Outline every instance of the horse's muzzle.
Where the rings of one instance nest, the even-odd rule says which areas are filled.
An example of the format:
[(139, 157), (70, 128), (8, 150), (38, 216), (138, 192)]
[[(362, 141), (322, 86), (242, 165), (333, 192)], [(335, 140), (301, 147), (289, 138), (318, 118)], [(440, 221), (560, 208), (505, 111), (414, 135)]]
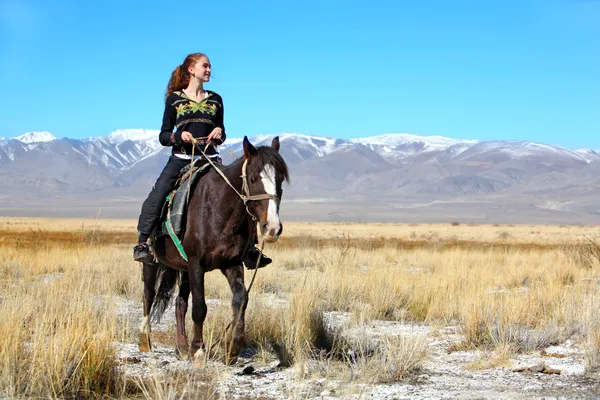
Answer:
[(283, 230), (283, 228), (281, 224), (276, 228), (269, 227), (268, 224), (265, 224), (261, 226), (262, 235), (264, 240), (271, 243), (276, 242), (281, 234)]

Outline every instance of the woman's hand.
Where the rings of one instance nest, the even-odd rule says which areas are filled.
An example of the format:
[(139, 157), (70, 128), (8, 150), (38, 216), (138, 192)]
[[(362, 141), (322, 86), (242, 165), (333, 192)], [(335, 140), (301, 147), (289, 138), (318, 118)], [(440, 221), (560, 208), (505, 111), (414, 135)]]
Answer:
[(206, 140), (208, 141), (215, 140), (220, 140), (222, 137), (222, 128), (218, 127), (217, 127), (212, 130), (212, 131), (208, 136)]
[(183, 131), (181, 137), (182, 141), (183, 141), (187, 143), (191, 143), (193, 139), (193, 137), (191, 133), (187, 131)]

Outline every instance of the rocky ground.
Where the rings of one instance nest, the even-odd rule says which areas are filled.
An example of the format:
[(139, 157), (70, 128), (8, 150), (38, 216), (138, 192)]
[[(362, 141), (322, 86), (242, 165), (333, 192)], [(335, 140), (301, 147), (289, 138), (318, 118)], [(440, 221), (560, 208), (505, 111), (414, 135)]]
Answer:
[[(371, 337), (402, 336), (422, 337), (426, 340), (428, 352), (421, 369), (400, 382), (381, 384), (365, 383), (361, 376), (353, 376), (352, 367), (340, 372), (337, 367), (324, 361), (315, 360), (288, 368), (278, 368), (278, 361), (257, 361), (250, 352), (242, 355), (235, 366), (228, 367), (214, 360), (204, 366), (209, 372), (214, 398), (263, 399), (301, 398), (306, 399), (553, 399), (577, 399), (600, 398), (600, 379), (585, 373), (585, 356), (582, 341), (574, 337), (560, 344), (524, 354), (512, 354), (497, 367), (487, 359), (494, 356), (481, 350), (451, 350), (463, 340), (456, 326), (433, 327), (385, 321), (376, 321), (364, 326), (350, 328), (347, 316), (340, 313), (327, 314), (327, 322), (346, 335), (352, 335), (354, 330)], [(153, 353), (139, 353), (136, 343), (117, 343), (121, 367), (127, 375), (133, 379), (178, 373), (182, 376), (197, 372), (189, 361), (181, 361), (176, 358), (171, 346), (160, 345), (155, 339)], [(138, 327), (141, 316), (141, 305), (123, 300), (119, 307), (119, 315), (133, 327)], [(174, 324), (174, 309), (169, 309), (161, 323), (153, 327), (153, 336), (158, 336)]]

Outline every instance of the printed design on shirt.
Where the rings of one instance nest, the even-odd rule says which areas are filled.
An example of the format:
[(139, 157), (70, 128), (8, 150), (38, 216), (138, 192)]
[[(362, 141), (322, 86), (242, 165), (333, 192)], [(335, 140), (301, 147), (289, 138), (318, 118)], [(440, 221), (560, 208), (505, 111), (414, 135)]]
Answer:
[(215, 122), (209, 119), (203, 118), (193, 118), (191, 119), (186, 119), (181, 121), (177, 123), (176, 127), (179, 129), (180, 128), (184, 125), (190, 123), (205, 123), (211, 125), (215, 125)]
[(180, 104), (175, 107), (177, 112), (178, 117), (186, 114), (191, 113), (199, 112), (208, 114), (212, 116), (216, 115), (217, 109), (217, 104), (211, 104), (205, 101), (202, 101), (197, 103), (195, 102), (189, 101), (185, 103)]

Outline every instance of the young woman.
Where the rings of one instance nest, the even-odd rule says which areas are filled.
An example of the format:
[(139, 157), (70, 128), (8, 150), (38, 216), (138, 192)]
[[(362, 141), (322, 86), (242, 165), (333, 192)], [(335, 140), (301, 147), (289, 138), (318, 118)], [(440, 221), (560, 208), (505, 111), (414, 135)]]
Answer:
[[(165, 107), (159, 141), (164, 146), (172, 146), (172, 154), (163, 170), (142, 206), (138, 224), (138, 244), (134, 247), (133, 256), (135, 261), (151, 261), (150, 251), (147, 241), (158, 221), (166, 196), (172, 190), (182, 168), (189, 164), (192, 156), (192, 138), (208, 141), (212, 140), (221, 145), (226, 139), (223, 117), (223, 100), (217, 93), (204, 89), (204, 83), (210, 81), (211, 65), (207, 56), (202, 53), (192, 53), (187, 56), (182, 64), (176, 67), (172, 74), (167, 86)], [(258, 249), (252, 248), (245, 257), (245, 263), (256, 263), (259, 253)], [(219, 153), (214, 146), (209, 146), (205, 153), (208, 157), (220, 163)], [(261, 258), (261, 267), (268, 264), (272, 261), (263, 254)], [(201, 154), (198, 148), (194, 154)]]

